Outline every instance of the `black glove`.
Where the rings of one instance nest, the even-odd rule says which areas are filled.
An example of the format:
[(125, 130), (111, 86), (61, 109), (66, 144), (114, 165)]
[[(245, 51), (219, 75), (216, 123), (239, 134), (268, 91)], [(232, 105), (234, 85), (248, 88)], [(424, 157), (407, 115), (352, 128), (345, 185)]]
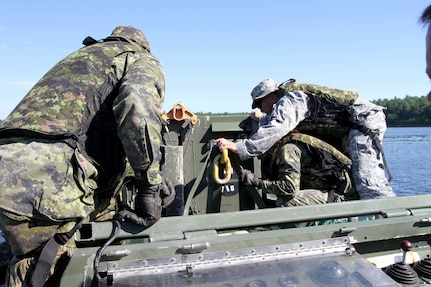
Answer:
[(242, 181), (244, 185), (249, 185), (254, 186), (260, 188), (262, 188), (262, 180), (260, 179), (256, 176), (251, 171), (246, 169), (242, 169), (241, 177), (241, 181)]
[(157, 221), (152, 218), (144, 218), (140, 217), (132, 210), (126, 209), (122, 209), (124, 210), (120, 210), (119, 213), (120, 218), (124, 219), (125, 220), (136, 224), (141, 226), (148, 227), (152, 225)]
[(135, 179), (132, 183), (138, 191), (134, 199), (134, 211), (128, 206), (124, 207), (120, 207), (119, 216), (123, 219), (141, 226), (148, 227), (153, 224), (161, 218), (162, 206), (162, 201), (159, 195), (160, 189), (160, 185), (149, 185), (145, 180), (139, 180)]
[(171, 204), (175, 199), (176, 191), (175, 193), (175, 188), (172, 182), (163, 174), (162, 175), (162, 179), (161, 192), (160, 196), (162, 199), (162, 208), (165, 208)]
[(144, 190), (138, 188), (138, 192), (134, 200), (135, 204), (135, 213), (139, 216), (145, 219), (158, 221), (161, 217), (162, 209), (162, 201), (159, 195), (160, 187), (159, 185), (150, 186)]

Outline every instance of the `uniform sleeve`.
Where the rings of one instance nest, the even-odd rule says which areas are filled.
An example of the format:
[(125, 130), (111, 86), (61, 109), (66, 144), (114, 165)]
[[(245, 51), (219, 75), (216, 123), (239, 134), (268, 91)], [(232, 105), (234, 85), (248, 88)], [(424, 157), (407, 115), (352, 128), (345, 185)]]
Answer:
[(118, 135), (123, 145), (127, 157), (134, 172), (136, 178), (146, 180), (152, 185), (160, 184), (162, 180), (159, 172), (161, 156), (160, 146), (162, 141), (161, 134), (161, 119), (165, 88), (165, 75), (163, 70), (158, 61), (149, 54), (141, 54), (130, 54), (116, 60), (119, 64), (124, 60), (124, 70), (120, 69), (121, 64), (115, 65), (116, 69), (115, 72), (120, 79), (121, 83), (119, 90), (119, 94), (113, 104), (113, 108), (117, 123), (118, 129)]
[(270, 115), (264, 114), (260, 117), (259, 122), (259, 126), (265, 125), (269, 123), (268, 122), (270, 121)]
[(288, 143), (283, 146), (277, 154), (278, 159), (274, 161), (276, 165), (275, 169), (277, 173), (276, 180), (263, 180), (263, 192), (272, 194), (281, 195), (288, 198), (288, 200), (294, 197), (295, 193), (296, 193), (300, 190), (301, 164), (301, 149), (294, 144)]
[(240, 160), (245, 160), (263, 154), (268, 150), (278, 141), (284, 136), (294, 129), (299, 123), (310, 115), (310, 102), (308, 96), (304, 93), (300, 91), (295, 92), (288, 92), (277, 102), (271, 114), (266, 117), (267, 123), (260, 126), (256, 132), (248, 139), (240, 140), (236, 142), (236, 146)]

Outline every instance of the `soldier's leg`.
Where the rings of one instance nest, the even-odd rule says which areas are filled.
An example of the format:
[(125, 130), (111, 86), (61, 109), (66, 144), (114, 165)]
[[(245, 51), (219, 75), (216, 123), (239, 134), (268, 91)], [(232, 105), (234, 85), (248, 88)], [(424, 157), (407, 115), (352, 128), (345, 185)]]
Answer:
[(295, 194), (295, 197), (284, 204), (284, 206), (301, 206), (305, 205), (322, 204), (326, 203), (328, 199), (328, 193), (315, 189), (304, 189), (306, 190), (301, 190)]
[[(352, 172), (353, 182), (361, 199), (377, 198), (384, 197), (392, 197), (396, 196), (389, 183), (385, 173), (383, 159), (381, 151), (369, 136), (356, 129), (351, 129), (348, 136), (348, 144), (349, 154), (352, 161)], [(358, 99), (354, 104), (352, 110), (353, 122), (364, 127), (377, 132), (380, 140), (382, 142), (387, 127), (383, 107), (371, 103), (367, 101)]]
[(388, 197), (394, 197), (395, 195), (386, 177), (383, 162), (382, 156), (379, 149), (375, 145), (370, 137), (357, 130), (353, 129), (349, 132), (349, 154), (352, 161), (352, 172), (353, 182), (361, 199)]
[[(46, 220), (34, 219), (19, 215), (0, 209), (0, 228), (3, 232), (4, 237), (8, 243), (14, 256), (11, 261), (6, 277), (6, 286), (27, 286), (31, 275), (35, 267), (36, 261), (45, 242), (49, 240), (57, 232), (64, 232), (72, 227), (68, 223), (59, 229), (59, 223)], [(63, 253), (68, 253), (73, 246), (73, 240), (61, 248), (57, 255), (57, 259)], [(55, 269), (55, 262), (51, 269), (51, 274)]]
[(0, 182), (2, 186), (2, 196), (0, 202), (3, 208), (11, 211), (0, 210), (0, 228), (3, 232), (6, 240), (9, 244), (15, 257), (10, 267), (9, 281), (11, 286), (21, 286), (23, 282), (29, 279), (35, 264), (35, 259), (40, 252), (43, 244), (51, 238), (57, 232), (67, 232), (73, 228), (75, 222), (68, 223), (63, 226), (62, 221), (67, 221), (74, 218), (85, 217), (94, 210), (94, 189), (98, 187), (94, 179), (97, 175), (97, 171), (92, 165), (88, 164), (78, 152), (64, 143), (44, 140), (36, 140), (24, 138), (16, 138), (8, 141), (4, 139), (0, 148), (0, 171)]
[(11, 253), (11, 249), (8, 243), (4, 241), (0, 245), (0, 283), (1, 285), (4, 281), (5, 283), (5, 278), (7, 269), (13, 257), (13, 254)]

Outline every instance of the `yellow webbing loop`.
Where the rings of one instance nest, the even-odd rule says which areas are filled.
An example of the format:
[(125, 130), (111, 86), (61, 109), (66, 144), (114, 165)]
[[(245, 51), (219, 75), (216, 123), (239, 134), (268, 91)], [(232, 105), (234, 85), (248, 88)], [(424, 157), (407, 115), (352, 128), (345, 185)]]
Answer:
[[(232, 172), (232, 166), (230, 160), (228, 156), (228, 151), (229, 150), (225, 149), (221, 153), (215, 156), (213, 162), (213, 178), (215, 182), (221, 185), (223, 185), (230, 181)], [(224, 165), (224, 171), (225, 177), (221, 179), (219, 176), (219, 164)]]

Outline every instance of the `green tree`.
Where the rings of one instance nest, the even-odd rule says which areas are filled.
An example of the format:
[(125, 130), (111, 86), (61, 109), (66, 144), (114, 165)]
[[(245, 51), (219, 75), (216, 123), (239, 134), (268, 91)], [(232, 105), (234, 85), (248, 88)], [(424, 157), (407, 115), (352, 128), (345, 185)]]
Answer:
[(387, 108), (385, 111), (387, 118), (387, 123), (389, 127), (404, 126), (431, 126), (431, 106), (428, 102), (425, 96), (418, 97), (414, 97), (408, 95), (403, 99), (395, 97), (394, 99), (380, 99), (372, 101), (374, 103), (383, 106)]

